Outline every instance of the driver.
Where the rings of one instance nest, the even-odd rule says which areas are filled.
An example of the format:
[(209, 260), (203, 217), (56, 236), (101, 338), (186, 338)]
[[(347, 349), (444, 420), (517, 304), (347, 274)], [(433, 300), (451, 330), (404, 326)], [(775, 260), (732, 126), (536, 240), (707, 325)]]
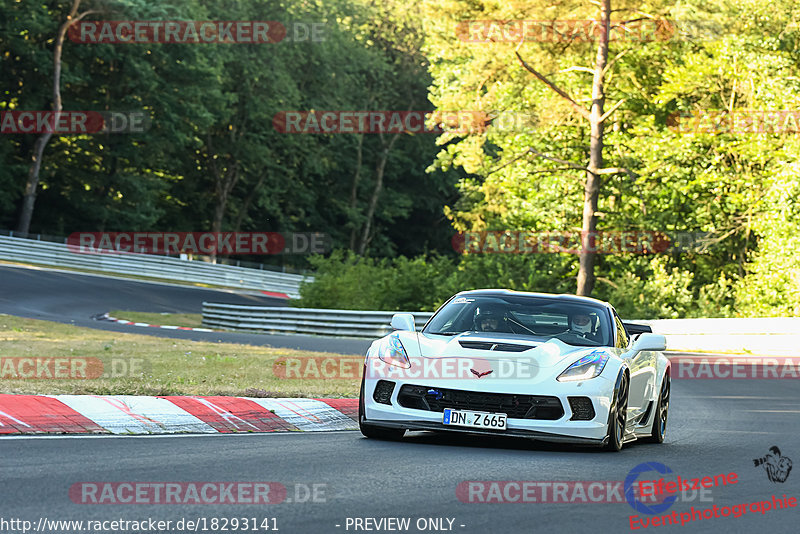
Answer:
[(475, 326), (477, 331), (488, 332), (499, 332), (504, 326), (504, 314), (493, 308), (479, 307), (475, 317)]

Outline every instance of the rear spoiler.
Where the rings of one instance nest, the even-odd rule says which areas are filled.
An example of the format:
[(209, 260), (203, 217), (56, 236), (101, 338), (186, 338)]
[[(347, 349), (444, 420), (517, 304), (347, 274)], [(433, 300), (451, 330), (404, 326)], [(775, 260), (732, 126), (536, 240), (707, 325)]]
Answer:
[(623, 322), (623, 326), (624, 326), (626, 330), (631, 336), (636, 335), (643, 333), (652, 333), (652, 328), (648, 325), (637, 324), (633, 323)]

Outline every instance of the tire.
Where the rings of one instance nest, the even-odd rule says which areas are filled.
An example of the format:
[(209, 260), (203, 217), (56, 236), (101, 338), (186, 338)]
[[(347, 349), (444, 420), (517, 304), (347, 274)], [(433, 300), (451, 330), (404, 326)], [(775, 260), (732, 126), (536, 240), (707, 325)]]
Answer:
[(364, 378), (362, 377), (359, 399), (359, 405), (358, 416), (359, 428), (362, 434), (367, 438), (383, 440), (391, 440), (393, 441), (401, 439), (405, 433), (404, 429), (387, 428), (366, 424), (364, 404)]
[(669, 374), (665, 374), (657, 403), (653, 424), (651, 430), (651, 435), (644, 440), (653, 443), (663, 443), (665, 435), (667, 422), (671, 387)]
[(606, 450), (617, 452), (621, 450), (623, 446), (625, 429), (627, 421), (627, 416), (629, 385), (629, 379), (627, 373), (623, 371), (618, 379), (618, 383), (614, 391), (614, 398), (609, 415)]

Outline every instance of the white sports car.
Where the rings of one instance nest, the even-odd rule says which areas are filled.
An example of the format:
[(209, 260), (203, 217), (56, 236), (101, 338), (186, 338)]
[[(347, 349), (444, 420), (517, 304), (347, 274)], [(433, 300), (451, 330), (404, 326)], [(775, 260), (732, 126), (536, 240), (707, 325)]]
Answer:
[(610, 304), (587, 297), (518, 292), (505, 290), (476, 290), (456, 294), (417, 332), (412, 314), (394, 314), (392, 321), (394, 332), (373, 342), (366, 354), (359, 404), (359, 427), (368, 438), (400, 439), (407, 430), (450, 431), (526, 437), (540, 440), (598, 445), (618, 452), (625, 443), (642, 438), (659, 443), (664, 441), (670, 396), (670, 362), (660, 351), (665, 350), (665, 337), (651, 332), (648, 326), (623, 323)]

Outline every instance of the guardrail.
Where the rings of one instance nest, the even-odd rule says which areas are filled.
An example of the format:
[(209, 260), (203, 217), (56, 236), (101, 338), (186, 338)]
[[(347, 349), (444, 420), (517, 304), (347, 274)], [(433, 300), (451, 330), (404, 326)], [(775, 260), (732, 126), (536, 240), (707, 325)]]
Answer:
[(748, 354), (780, 356), (800, 356), (800, 318), (775, 317), (777, 318), (746, 318), (674, 319), (630, 321), (643, 324), (650, 324), (654, 333), (665, 334), (668, 350), (678, 352), (706, 352)]
[[(203, 326), (251, 332), (316, 335), (361, 338), (374, 338), (383, 336), (391, 331), (390, 323), (392, 315), (399, 312), (381, 311), (359, 311), (305, 308), (245, 306), (203, 302)], [(414, 315), (417, 328), (421, 328), (431, 316), (431, 312), (416, 312)]]
[(0, 260), (49, 266), (89, 270), (113, 274), (144, 276), (166, 280), (208, 284), (229, 287), (283, 293), (292, 298), (299, 298), (299, 287), (302, 282), (311, 278), (306, 276), (197, 261), (191, 261), (173, 257), (131, 253), (109, 254), (82, 254), (71, 251), (66, 244), (3, 236), (0, 236)]
[[(664, 334), (667, 340), (667, 350), (673, 352), (705, 352), (786, 356), (800, 356), (800, 318), (732, 318), (728, 319), (690, 319), (634, 320), (629, 322), (650, 325), (654, 333)], [(390, 323), (392, 315), (399, 312), (377, 311), (361, 311), (283, 307), (281, 308), (219, 304), (204, 302), (203, 307), (203, 324), (208, 327), (253, 332), (317, 335), (362, 338), (378, 338), (391, 331)], [(429, 312), (409, 312), (414, 314), (417, 329), (421, 328), (433, 314)]]

